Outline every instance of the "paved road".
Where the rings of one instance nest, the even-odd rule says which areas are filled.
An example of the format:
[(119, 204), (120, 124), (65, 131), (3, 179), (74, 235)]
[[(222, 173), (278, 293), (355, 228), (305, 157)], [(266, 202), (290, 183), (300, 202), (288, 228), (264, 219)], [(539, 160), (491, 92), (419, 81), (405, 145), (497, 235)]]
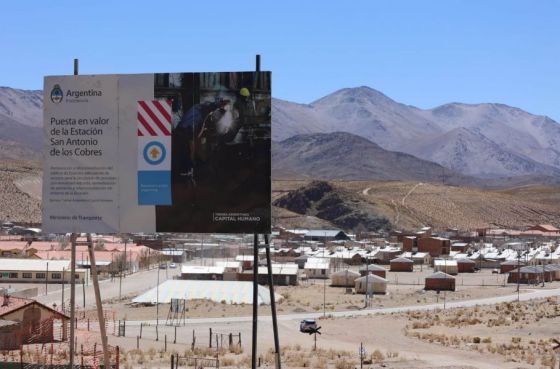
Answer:
[[(159, 271), (159, 279), (161, 283), (168, 279), (172, 279), (174, 275), (180, 274), (180, 265), (178, 268), (165, 270), (159, 269), (153, 269), (136, 273), (129, 275), (122, 279), (121, 297), (142, 293), (157, 285)], [(108, 279), (100, 281), (100, 288), (102, 301), (119, 298), (119, 279), (118, 277), (113, 280)], [(54, 303), (60, 306), (62, 297), (62, 288), (54, 291), (50, 291), (47, 295), (44, 294), (37, 297), (37, 300), (50, 306)], [(86, 308), (95, 308), (95, 298), (93, 286), (90, 278), (89, 286), (85, 286), (86, 304)], [(83, 309), (83, 290), (82, 285), (76, 285), (76, 306)], [(64, 298), (66, 304), (70, 299), (70, 287), (67, 285), (64, 290)]]
[[(411, 311), (419, 311), (441, 309), (445, 308), (443, 302), (438, 304), (415, 305), (381, 308), (357, 310), (332, 312), (328, 313), (329, 316), (337, 317), (364, 316), (372, 314), (384, 314), (397, 313)], [(478, 305), (488, 305), (506, 302), (517, 301), (518, 295), (516, 294), (508, 295), (460, 301), (449, 302), (445, 304), (446, 308), (455, 308), (470, 307)], [(199, 318), (187, 319), (187, 324), (231, 323), (248, 322), (252, 321), (252, 316), (208, 318)], [(560, 296), (560, 288), (556, 289), (536, 289), (519, 295), (519, 300), (524, 301), (555, 296)], [(278, 314), (278, 321), (293, 321), (312, 318), (319, 318), (323, 316), (322, 312), (318, 313)], [(271, 317), (267, 315), (259, 316), (259, 321), (271, 321)], [(127, 324), (134, 325), (140, 325), (141, 321), (127, 321)], [(151, 321), (142, 321), (143, 323), (156, 324), (155, 320)]]

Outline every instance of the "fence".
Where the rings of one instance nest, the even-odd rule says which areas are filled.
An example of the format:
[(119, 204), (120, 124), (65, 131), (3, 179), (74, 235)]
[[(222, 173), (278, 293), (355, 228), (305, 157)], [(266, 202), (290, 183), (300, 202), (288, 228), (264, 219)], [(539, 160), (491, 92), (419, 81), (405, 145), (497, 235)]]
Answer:
[[(40, 321), (25, 318), (23, 322), (5, 325), (0, 331), (0, 368), (11, 368), (14, 364), (19, 369), (50, 368), (67, 368), (69, 359), (70, 344), (74, 344), (75, 364), (85, 368), (100, 368), (103, 361), (103, 353), (99, 339), (99, 323), (97, 319), (85, 312), (80, 312), (77, 316), (76, 321), (75, 342), (68, 342), (70, 320), (66, 317), (56, 316)], [(109, 346), (109, 355), (112, 368), (118, 368), (119, 348)], [(107, 317), (116, 316), (111, 312), (104, 312)], [(29, 316), (33, 315), (31, 308)], [(106, 325), (110, 324), (108, 319)]]
[(192, 356), (181, 356), (177, 355), (171, 355), (171, 369), (178, 369), (182, 367), (192, 367), (197, 369), (202, 368), (219, 368), (219, 358), (208, 358)]
[(231, 350), (238, 347), (241, 347), (242, 339), (240, 332), (217, 332), (209, 328), (208, 335), (198, 332), (193, 329), (192, 332), (183, 326), (174, 326), (158, 325), (147, 323), (142, 323), (138, 326), (127, 326), (124, 320), (119, 323), (121, 329), (117, 330), (124, 336), (128, 332), (130, 338), (136, 336), (136, 348), (140, 348), (141, 344), (141, 340), (159, 341), (164, 343), (164, 351), (167, 351), (167, 343), (187, 345), (194, 351), (195, 348), (226, 348)]

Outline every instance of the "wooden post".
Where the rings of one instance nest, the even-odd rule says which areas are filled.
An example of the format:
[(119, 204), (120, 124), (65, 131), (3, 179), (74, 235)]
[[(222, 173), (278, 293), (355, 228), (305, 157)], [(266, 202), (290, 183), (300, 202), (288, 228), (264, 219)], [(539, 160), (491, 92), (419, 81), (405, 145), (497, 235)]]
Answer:
[(191, 351), (194, 351), (195, 343), (196, 339), (195, 334), (195, 330), (193, 329), (192, 343), (191, 347)]
[(177, 332), (177, 326), (174, 326), (174, 342), (172, 343), (176, 344)]
[(140, 328), (140, 332), (139, 337), (142, 338), (142, 332), (143, 324), (141, 321)]
[(103, 312), (98, 279), (97, 268), (96, 270), (95, 253), (93, 247), (93, 242), (91, 236), (91, 234), (87, 234), (88, 248), (90, 259), (90, 264), (92, 275), (95, 294), (96, 304), (100, 329), (101, 338), (103, 350), (104, 364), (104, 368), (110, 368), (109, 354), (108, 349), (107, 336), (106, 332), (105, 319)]
[[(70, 344), (69, 351), (69, 360), (70, 368), (74, 368), (74, 362), (75, 350), (74, 346), (76, 321), (75, 320), (75, 275), (76, 253), (76, 242), (78, 235), (77, 233), (72, 233), (70, 237), (71, 245), (71, 270), (70, 283), (71, 287), (70, 292), (70, 335), (69, 340)], [(77, 59), (74, 59), (74, 74), (77, 75)]]
[(159, 341), (159, 333), (158, 326), (156, 323), (156, 341)]
[(118, 369), (120, 364), (120, 349), (118, 345), (116, 347), (116, 356), (115, 361), (116, 369)]
[(173, 355), (171, 355), (171, 369), (174, 369), (175, 365), (175, 356)]
[(137, 345), (137, 349), (139, 349), (139, 342), (140, 338), (141, 337), (137, 336), (137, 341), (136, 339), (137, 343), (136, 347)]
[(212, 328), (209, 328), (209, 348), (212, 348)]
[(167, 336), (165, 333), (164, 338), (164, 352), (167, 352)]

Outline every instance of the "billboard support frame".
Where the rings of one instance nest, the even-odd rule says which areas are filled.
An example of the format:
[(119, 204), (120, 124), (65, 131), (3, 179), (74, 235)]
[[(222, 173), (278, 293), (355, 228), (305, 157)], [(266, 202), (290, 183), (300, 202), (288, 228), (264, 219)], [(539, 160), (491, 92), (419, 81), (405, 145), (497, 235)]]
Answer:
[[(72, 233), (70, 237), (71, 243), (71, 270), (70, 283), (71, 287), (70, 294), (70, 336), (69, 355), (70, 367), (73, 368), (74, 366), (75, 350), (75, 327), (76, 323), (75, 314), (75, 279), (76, 257), (76, 242), (78, 235), (77, 233)], [(74, 76), (78, 75), (79, 71), (79, 63), (78, 59), (74, 59), (73, 66), (74, 64)]]
[[(252, 329), (252, 369), (256, 369), (257, 365), (257, 340), (258, 318), (258, 274), (259, 246), (258, 233), (254, 233), (253, 251), (253, 306)], [(281, 369), (281, 363), (280, 348), (278, 332), (277, 317), (272, 272), (272, 266), (271, 262), (269, 236), (268, 234), (264, 234), (265, 247), (266, 251), (267, 273), (267, 279), (269, 287), (271, 304), (271, 310), (275, 349), (275, 369)], [(261, 59), (259, 53), (256, 56), (256, 73), (260, 72)], [(258, 81), (254, 81), (255, 85), (259, 82)]]

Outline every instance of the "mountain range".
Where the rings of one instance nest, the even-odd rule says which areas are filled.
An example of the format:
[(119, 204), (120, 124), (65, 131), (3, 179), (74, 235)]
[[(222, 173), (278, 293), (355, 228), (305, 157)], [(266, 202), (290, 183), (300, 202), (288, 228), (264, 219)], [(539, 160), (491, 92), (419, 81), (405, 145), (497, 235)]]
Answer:
[(22, 90), (5, 87), (0, 87), (0, 158), (17, 159), (40, 159), (43, 142), (42, 117), (43, 92), (39, 90)]
[[(473, 104), (451, 103), (431, 109), (423, 109), (400, 103), (369, 87), (341, 89), (310, 104), (300, 104), (277, 99), (272, 100), (273, 176), (333, 179), (380, 179), (432, 181), (447, 180), (451, 183), (473, 184), (480, 180), (494, 181), (499, 178), (521, 178), (529, 184), (533, 178), (545, 178), (556, 183), (560, 177), (560, 124), (547, 117), (528, 113), (520, 109), (501, 104)], [(42, 91), (0, 87), (0, 158), (37, 159), (41, 157), (42, 137)]]
[(488, 178), (535, 175), (560, 176), (560, 124), (545, 116), (533, 115), (520, 109), (501, 104), (472, 104), (452, 103), (425, 110), (397, 102), (378, 91), (368, 87), (358, 87), (339, 90), (308, 105), (273, 99), (273, 140), (280, 141), (298, 135), (344, 131), (367, 139), (386, 150), (404, 152), (425, 160), (434, 162), (464, 175)]

